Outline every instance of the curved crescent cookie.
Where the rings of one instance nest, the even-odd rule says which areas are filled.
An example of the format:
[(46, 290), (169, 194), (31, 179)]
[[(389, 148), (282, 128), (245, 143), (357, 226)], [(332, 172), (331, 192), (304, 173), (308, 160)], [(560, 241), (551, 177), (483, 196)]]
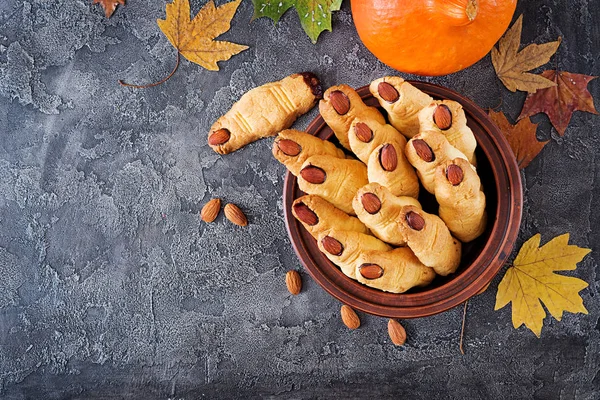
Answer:
[(410, 138), (419, 133), (420, 128), (419, 125), (418, 114), (422, 109), (430, 104), (433, 100), (430, 96), (416, 88), (402, 78), (397, 76), (387, 76), (376, 80), (371, 83), (369, 88), (373, 96), (377, 98), (381, 106), (387, 111), (390, 124), (407, 137)]
[(420, 209), (422, 205), (414, 198), (405, 196), (401, 197), (396, 197), (386, 188), (377, 183), (370, 183), (359, 189), (353, 200), (353, 205), (355, 212), (358, 217), (371, 231), (378, 238), (386, 242), (396, 246), (402, 246), (406, 244), (406, 238), (400, 228), (398, 221), (399, 215), (403, 207), (410, 205)]
[(437, 166), (447, 161), (458, 158), (467, 159), (466, 156), (448, 142), (444, 135), (435, 131), (423, 131), (408, 141), (405, 151), (406, 156), (408, 160), (416, 169), (422, 185), (429, 192), (435, 194), (434, 178), (435, 170)]
[(421, 262), (425, 265), (434, 269), (437, 274), (445, 276), (456, 271), (460, 263), (461, 257), (461, 242), (454, 238), (443, 221), (437, 215), (429, 214), (414, 206), (406, 206), (401, 209), (398, 217), (399, 227), (402, 234), (406, 239), (407, 244)]
[(322, 91), (318, 78), (312, 73), (307, 72), (299, 74), (294, 74), (276, 82), (272, 82), (255, 88), (246, 93), (233, 105), (231, 109), (214, 123), (209, 131), (208, 142), (213, 150), (221, 154), (227, 154), (261, 138), (275, 135), (279, 131), (290, 127), (297, 117), (308, 112), (322, 95)]
[(467, 158), (471, 164), (476, 165), (475, 151), (477, 144), (475, 137), (471, 129), (467, 125), (467, 121), (465, 113), (461, 104), (455, 101), (449, 100), (435, 101), (420, 111), (418, 115), (421, 131), (434, 130), (444, 134), (449, 143), (463, 153)]
[(362, 253), (356, 265), (356, 269), (355, 274), (358, 281), (368, 286), (385, 291), (395, 293), (402, 293), (414, 287), (418, 287), (426, 286), (432, 282), (436, 275), (434, 270), (422, 264), (419, 260), (408, 247), (394, 249), (390, 251), (366, 251)]
[(367, 106), (362, 100), (359, 94), (350, 86), (343, 84), (334, 86), (326, 90), (323, 98), (319, 103), (319, 110), (321, 115), (329, 127), (332, 129), (342, 146), (349, 150), (350, 148), (348, 137), (348, 132), (351, 124), (356, 117), (366, 121), (375, 121), (385, 125), (385, 119), (381, 113), (374, 107)]
[(310, 234), (316, 239), (320, 234), (325, 233), (333, 229), (340, 231), (353, 231), (361, 233), (368, 234), (369, 230), (358, 218), (350, 216), (319, 196), (313, 195), (305, 195), (295, 200), (292, 205), (292, 212), (295, 218), (299, 220)]
[(297, 179), (300, 189), (306, 193), (318, 195), (322, 197), (343, 211), (354, 216), (354, 211), (352, 207), (352, 200), (357, 190), (361, 187), (368, 183), (367, 172), (366, 166), (358, 160), (340, 159), (330, 156), (316, 155), (308, 158), (303, 165)]
[(327, 155), (338, 158), (344, 159), (345, 155), (343, 151), (335, 146), (333, 143), (319, 138), (308, 133), (291, 129), (286, 129), (279, 133), (273, 144), (272, 153), (275, 158), (287, 167), (287, 168), (294, 176), (298, 176), (302, 165), (310, 156), (317, 155)]
[(392, 247), (372, 236), (356, 232), (331, 230), (327, 233), (322, 233), (317, 240), (318, 247), (326, 256), (330, 261), (339, 266), (343, 273), (352, 279), (356, 279), (355, 273), (360, 255), (365, 251), (377, 250), (380, 251), (390, 251)]
[(468, 161), (459, 158), (445, 163), (437, 167), (435, 174), (435, 195), (439, 205), (439, 216), (446, 224), (454, 236), (463, 242), (469, 242), (480, 236), (485, 230), (487, 221), (486, 204), (486, 198), (483, 192), (479, 176), (471, 167)]

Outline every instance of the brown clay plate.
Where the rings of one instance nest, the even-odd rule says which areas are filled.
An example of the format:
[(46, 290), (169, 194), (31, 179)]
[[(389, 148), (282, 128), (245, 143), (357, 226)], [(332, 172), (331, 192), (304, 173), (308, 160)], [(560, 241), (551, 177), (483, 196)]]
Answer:
[[(416, 318), (440, 313), (458, 305), (482, 291), (502, 267), (514, 247), (520, 226), (522, 211), (522, 190), (519, 170), (514, 156), (504, 136), (482, 109), (468, 99), (449, 89), (429, 83), (410, 81), (413, 85), (437, 99), (450, 99), (461, 103), (467, 116), (468, 126), (472, 129), (478, 143), (477, 151), (478, 169), (487, 199), (488, 226), (484, 234), (473, 242), (464, 245), (461, 264), (456, 273), (446, 277), (437, 277), (432, 284), (424, 288), (412, 289), (404, 294), (392, 294), (368, 287), (347, 277), (319, 251), (315, 240), (292, 215), (291, 206), (293, 201), (304, 194), (298, 187), (296, 178), (288, 172), (285, 178), (283, 195), (284, 211), (286, 226), (294, 249), (302, 264), (315, 281), (333, 296), (342, 302), (367, 313), (394, 318)], [(337, 138), (319, 115), (309, 125), (306, 132), (337, 143)], [(423, 189), (419, 198), (425, 211), (437, 214), (437, 205), (434, 198)], [(370, 93), (367, 85), (357, 90), (367, 105), (378, 106), (377, 101)]]

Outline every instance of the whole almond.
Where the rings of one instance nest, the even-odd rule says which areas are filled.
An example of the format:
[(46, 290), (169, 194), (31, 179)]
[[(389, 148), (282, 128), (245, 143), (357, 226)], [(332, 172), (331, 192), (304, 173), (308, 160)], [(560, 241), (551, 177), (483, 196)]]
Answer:
[(222, 128), (220, 129), (215, 131), (210, 134), (208, 140), (209, 145), (214, 146), (222, 145), (228, 141), (230, 137), (230, 133), (228, 129)]
[(221, 199), (217, 198), (212, 199), (204, 205), (201, 211), (201, 219), (205, 222), (209, 223), (214, 221), (218, 215), (220, 210), (221, 204)]
[(300, 274), (295, 270), (291, 270), (286, 273), (286, 285), (288, 290), (291, 294), (296, 295), (300, 293), (302, 286), (302, 282)]
[(308, 182), (314, 184), (321, 184), (325, 182), (326, 178), (326, 174), (324, 170), (320, 168), (315, 166), (309, 165), (302, 169), (300, 172), (301, 177)]
[(399, 98), (399, 94), (395, 87), (390, 84), (386, 82), (380, 82), (378, 85), (378, 92), (381, 98), (390, 103), (392, 103), (396, 102)]
[(376, 264), (370, 263), (366, 263), (359, 266), (359, 272), (364, 278), (369, 280), (376, 279), (380, 278), (384, 273), (384, 271), (382, 267)]
[(431, 162), (435, 160), (435, 156), (432, 150), (428, 144), (424, 140), (420, 139), (413, 139), (411, 141), (414, 149), (419, 157), (423, 160), (427, 162)]
[(376, 214), (381, 208), (381, 202), (379, 198), (373, 193), (364, 193), (361, 197), (361, 202), (365, 210), (370, 214)]
[(446, 176), (448, 180), (453, 186), (457, 186), (458, 185), (462, 182), (464, 177), (464, 173), (461, 167), (455, 164), (451, 164), (447, 167), (446, 172)]
[(340, 313), (341, 313), (341, 317), (343, 322), (348, 328), (352, 330), (356, 329), (360, 327), (360, 319), (356, 313), (351, 307), (346, 305), (342, 305)]
[(368, 143), (373, 139), (373, 133), (372, 131), (367, 124), (360, 122), (355, 125), (354, 130), (356, 136), (361, 142)]
[(336, 239), (330, 236), (325, 236), (322, 240), (321, 238), (321, 243), (323, 247), (328, 253), (332, 255), (339, 256), (343, 253), (344, 248), (342, 244)]
[(300, 153), (302, 149), (300, 145), (294, 141), (289, 139), (280, 139), (277, 143), (278, 148), (285, 154), (289, 156), (296, 156)]
[(405, 329), (403, 327), (399, 322), (391, 318), (388, 322), (388, 333), (392, 342), (397, 346), (401, 346), (405, 344), (407, 338)]
[(448, 106), (443, 104), (439, 104), (435, 109), (433, 115), (433, 120), (440, 130), (445, 130), (449, 129), (452, 125), (452, 113)]
[(329, 96), (329, 101), (332, 106), (339, 115), (345, 115), (349, 111), (350, 107), (350, 101), (346, 95), (346, 94), (338, 90), (334, 90), (336, 91), (331, 92)]
[(381, 167), (386, 171), (390, 172), (396, 170), (398, 163), (397, 153), (393, 145), (389, 144), (385, 144), (380, 151), (379, 159)]
[(414, 230), (421, 231), (425, 226), (425, 221), (422, 216), (413, 211), (409, 211), (406, 215), (406, 219), (408, 226)]
[(297, 219), (306, 224), (310, 226), (316, 225), (319, 221), (318, 217), (315, 212), (311, 210), (308, 206), (301, 202), (294, 204), (293, 209), (295, 215)]
[(234, 204), (230, 203), (224, 207), (224, 213), (227, 219), (231, 222), (239, 226), (247, 226), (248, 224), (247, 217), (239, 207)]

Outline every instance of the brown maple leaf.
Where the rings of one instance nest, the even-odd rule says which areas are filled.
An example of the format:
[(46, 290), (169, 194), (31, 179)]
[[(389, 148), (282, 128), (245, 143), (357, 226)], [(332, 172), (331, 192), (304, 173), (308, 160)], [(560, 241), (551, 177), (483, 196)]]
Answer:
[(125, 4), (125, 0), (94, 0), (92, 4), (100, 4), (104, 10), (107, 18), (110, 18), (117, 6), (119, 4), (124, 6)]
[(547, 70), (540, 75), (556, 83), (556, 86), (538, 90), (536, 93), (528, 94), (521, 113), (518, 120), (542, 112), (547, 114), (552, 124), (561, 136), (563, 136), (572, 116), (573, 112), (577, 110), (598, 114), (594, 106), (594, 100), (587, 88), (589, 81), (598, 77), (572, 73), (563, 71)]
[(527, 167), (532, 160), (539, 154), (548, 141), (542, 142), (538, 141), (536, 136), (537, 124), (532, 123), (530, 118), (520, 120), (516, 125), (512, 125), (503, 113), (490, 110), (489, 115), (492, 120), (500, 129), (507, 139), (516, 158), (520, 170)]

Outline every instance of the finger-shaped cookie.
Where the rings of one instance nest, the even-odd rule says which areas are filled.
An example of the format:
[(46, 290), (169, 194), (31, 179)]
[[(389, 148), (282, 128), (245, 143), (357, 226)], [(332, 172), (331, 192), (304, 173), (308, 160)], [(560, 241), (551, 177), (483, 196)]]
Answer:
[(435, 101), (420, 111), (418, 115), (421, 131), (432, 130), (436, 130), (444, 134), (449, 143), (463, 153), (467, 158), (471, 164), (476, 165), (475, 151), (477, 144), (475, 137), (471, 129), (467, 125), (467, 121), (465, 113), (461, 104), (455, 101), (449, 100)]
[(467, 159), (466, 156), (450, 144), (443, 134), (435, 131), (423, 131), (408, 141), (405, 151), (406, 156), (409, 162), (416, 168), (418, 176), (424, 188), (429, 192), (434, 194), (434, 177), (437, 166), (447, 161), (457, 158)]
[(348, 132), (348, 137), (351, 149), (358, 159), (362, 160), (366, 165), (373, 150), (383, 143), (392, 143), (406, 144), (406, 138), (401, 134), (391, 125), (372, 120), (367, 121), (356, 117), (352, 123)]
[(367, 166), (369, 182), (375, 182), (380, 184), (390, 190), (393, 195), (398, 196), (409, 196), (414, 198), (418, 198), (419, 190), (419, 182), (415, 171), (406, 158), (404, 151), (406, 145), (406, 141), (404, 138), (400, 141), (385, 143), (376, 148), (370, 155)]
[(415, 87), (400, 77), (396, 76), (388, 76), (376, 80), (371, 83), (369, 88), (373, 96), (377, 98), (380, 104), (387, 112), (390, 123), (405, 136), (410, 138), (419, 133), (420, 128), (419, 125), (418, 114), (422, 109), (430, 104), (433, 100), (430, 96)]
[(352, 200), (357, 190), (361, 187), (368, 183), (367, 172), (366, 166), (358, 160), (342, 159), (330, 156), (316, 155), (308, 158), (303, 165), (297, 178), (300, 189), (306, 193), (317, 195), (328, 201), (341, 210), (349, 214), (354, 215), (354, 211), (352, 207)]
[(339, 158), (344, 158), (346, 157), (343, 151), (335, 146), (332, 142), (321, 139), (308, 133), (292, 129), (286, 129), (279, 133), (273, 144), (272, 153), (275, 158), (287, 167), (287, 168), (293, 175), (297, 176), (303, 163), (311, 156), (316, 155), (327, 155)]
[(460, 263), (461, 257), (461, 242), (453, 237), (445, 224), (438, 216), (427, 213), (417, 207), (411, 206), (403, 206), (398, 216), (399, 227), (402, 234), (406, 239), (407, 246), (411, 249), (420, 261), (425, 265), (434, 269), (437, 274), (445, 276), (456, 271)]
[(385, 120), (382, 114), (374, 107), (367, 106), (356, 91), (348, 85), (342, 84), (343, 85), (333, 86), (326, 90), (322, 100), (319, 103), (319, 110), (321, 115), (329, 127), (332, 129), (342, 146), (350, 150), (348, 136), (348, 132), (351, 124), (355, 118), (359, 118), (364, 121), (375, 121), (385, 125)]
[(363, 252), (375, 250), (380, 251), (388, 251), (393, 248), (373, 236), (351, 231), (344, 231), (330, 230), (329, 232), (321, 234), (317, 240), (319, 249), (325, 254), (327, 258), (340, 268), (344, 274), (353, 279), (356, 279), (356, 271), (358, 259)]
[(368, 286), (385, 291), (395, 293), (402, 293), (414, 287), (419, 287), (426, 286), (432, 282), (436, 275), (433, 269), (422, 264), (409, 247), (402, 247), (389, 251), (364, 251), (356, 264), (356, 270), (355, 274), (358, 281)]
[(403, 233), (400, 229), (398, 219), (402, 208), (409, 205), (420, 209), (421, 205), (415, 198), (406, 196), (400, 197), (395, 196), (386, 188), (377, 183), (369, 183), (358, 190), (354, 198), (353, 203), (354, 210), (359, 219), (370, 229), (373, 235), (386, 242), (398, 246), (402, 246), (406, 244), (406, 239)]
[(436, 199), (439, 204), (439, 215), (454, 236), (463, 242), (469, 242), (480, 236), (485, 230), (487, 221), (486, 206), (486, 198), (483, 192), (479, 176), (471, 167), (468, 161), (459, 158), (448, 162), (437, 167), (435, 175), (435, 193)]
[(282, 130), (290, 127), (297, 117), (308, 112), (322, 95), (322, 90), (318, 79), (314, 74), (306, 72), (299, 74), (294, 74), (276, 82), (272, 82), (255, 88), (246, 93), (233, 105), (231, 109), (214, 123), (209, 131), (208, 142), (213, 150), (221, 154), (227, 154), (261, 138), (275, 135)]
[(361, 233), (368, 234), (369, 230), (358, 218), (350, 216), (319, 196), (313, 195), (305, 195), (295, 200), (292, 205), (292, 212), (295, 218), (299, 220), (310, 234), (316, 239), (321, 233), (325, 233), (333, 229), (340, 231), (353, 231)]

